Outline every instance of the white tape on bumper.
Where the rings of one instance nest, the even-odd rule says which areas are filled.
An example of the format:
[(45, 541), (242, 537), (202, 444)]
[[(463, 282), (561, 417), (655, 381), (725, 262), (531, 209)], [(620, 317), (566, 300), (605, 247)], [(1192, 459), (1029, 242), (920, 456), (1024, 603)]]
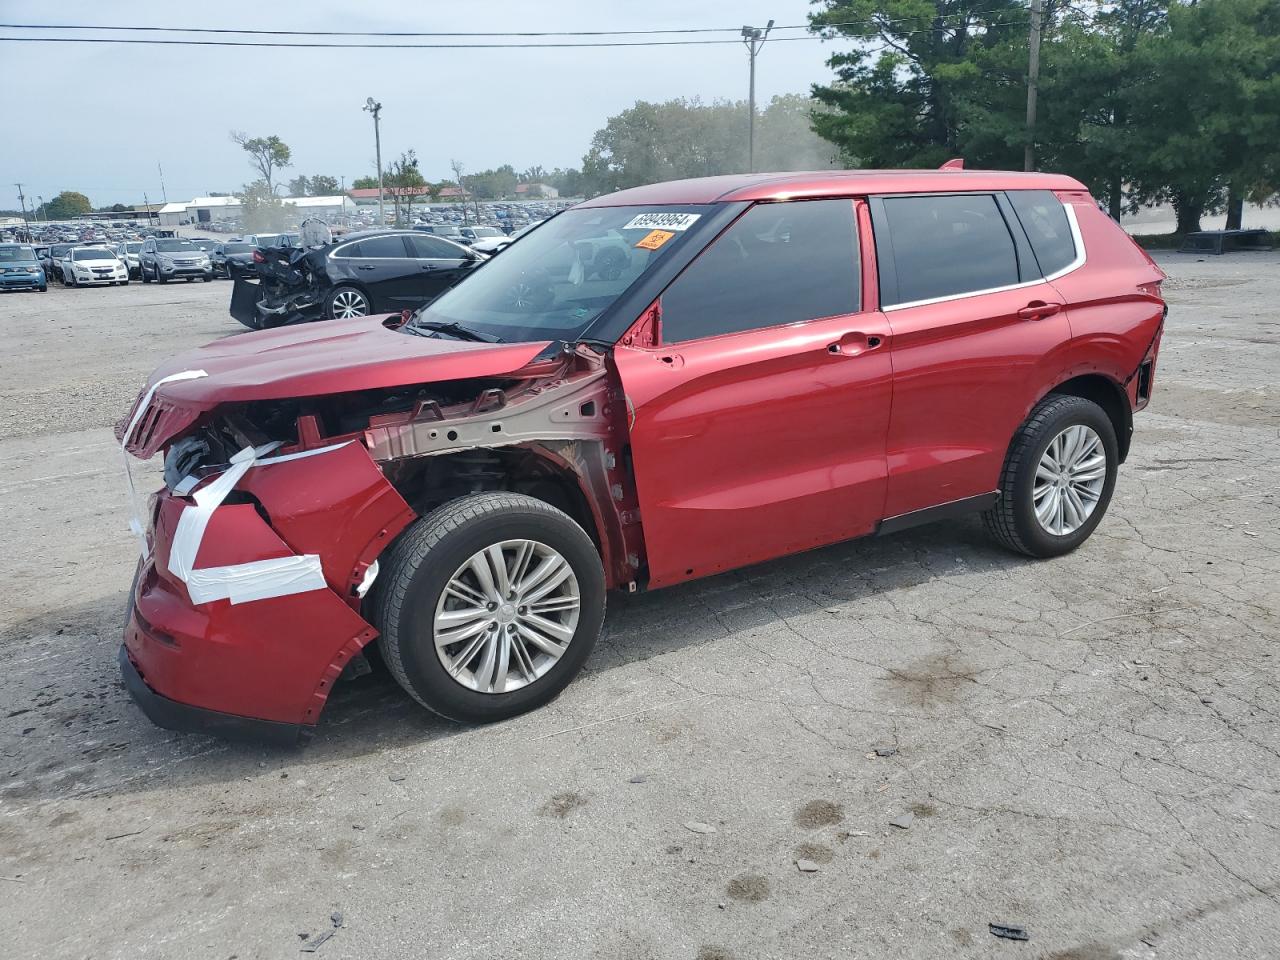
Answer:
[(145, 530), (140, 518), (136, 489), (132, 477), (127, 446), (137, 425), (146, 412), (156, 391), (160, 386), (173, 382), (202, 378), (209, 375), (203, 370), (189, 370), (164, 377), (154, 383), (139, 402), (124, 432), (121, 444), (121, 449), (128, 491), (131, 514), (129, 526), (139, 539), (143, 555), (147, 552)]
[(249, 469), (258, 464), (258, 457), (268, 454), (279, 446), (279, 441), (255, 449), (247, 447), (232, 457), (228, 469), (193, 495), (194, 505), (186, 506), (180, 516), (170, 548), (168, 570), (185, 583), (192, 602), (198, 604), (226, 598), (233, 604), (284, 596), (326, 588), (319, 556), (313, 554), (260, 560), (237, 564), (198, 569), (194, 566), (203, 537), (213, 513)]

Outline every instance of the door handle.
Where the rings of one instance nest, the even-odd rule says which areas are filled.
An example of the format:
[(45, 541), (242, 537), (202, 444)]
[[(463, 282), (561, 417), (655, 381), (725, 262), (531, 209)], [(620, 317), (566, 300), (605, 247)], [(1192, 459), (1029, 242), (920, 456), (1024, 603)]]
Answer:
[(359, 265), (358, 268), (360, 270), (367, 271), (371, 271), (375, 269), (375, 267), (371, 265)]
[(855, 356), (879, 347), (884, 339), (879, 335), (870, 335), (860, 332), (851, 332), (842, 336), (839, 340), (828, 345), (827, 349), (832, 355)]
[(425, 271), (432, 271), (438, 268), (433, 264), (422, 264), (421, 269)]
[(1016, 312), (1021, 319), (1032, 320), (1039, 320), (1057, 314), (1061, 310), (1063, 305), (1059, 303), (1047, 303), (1043, 301), (1035, 300)]

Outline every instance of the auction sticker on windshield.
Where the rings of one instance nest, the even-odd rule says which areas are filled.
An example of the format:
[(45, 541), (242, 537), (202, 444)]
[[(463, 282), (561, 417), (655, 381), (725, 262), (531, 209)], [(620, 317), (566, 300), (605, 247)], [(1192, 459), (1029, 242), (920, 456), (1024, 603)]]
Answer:
[(622, 228), (623, 230), (642, 229), (659, 229), (667, 231), (684, 231), (700, 218), (701, 214), (696, 214), (673, 212), (655, 212), (637, 215)]
[(655, 250), (659, 248), (673, 237), (676, 236), (674, 232), (654, 229), (634, 245), (637, 248), (649, 250)]

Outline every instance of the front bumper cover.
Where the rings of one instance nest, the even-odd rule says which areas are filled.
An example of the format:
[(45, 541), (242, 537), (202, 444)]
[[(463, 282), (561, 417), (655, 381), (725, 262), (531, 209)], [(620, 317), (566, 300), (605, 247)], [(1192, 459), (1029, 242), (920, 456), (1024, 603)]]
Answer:
[(229, 739), (289, 746), (301, 745), (310, 739), (314, 726), (251, 718), (184, 704), (161, 695), (149, 687), (128, 654), (127, 648), (122, 644), (119, 649), (118, 660), (124, 685), (133, 699), (152, 723), (166, 729), (207, 734)]
[[(415, 516), (358, 442), (255, 462), (233, 487), (240, 502), (214, 505), (190, 557), (181, 557), (183, 515), (200, 509), (197, 496), (161, 491), (153, 500), (148, 533), (149, 555), (142, 560), (133, 590), (125, 638), (126, 656), (146, 688), (130, 687), (149, 717), (162, 726), (218, 732), (240, 725), (279, 741), (278, 727), (313, 728), (339, 675), (354, 656), (378, 634), (360, 615), (359, 585), (379, 553)], [(305, 583), (259, 575), (280, 560), (318, 559), (323, 578), (308, 577)]]

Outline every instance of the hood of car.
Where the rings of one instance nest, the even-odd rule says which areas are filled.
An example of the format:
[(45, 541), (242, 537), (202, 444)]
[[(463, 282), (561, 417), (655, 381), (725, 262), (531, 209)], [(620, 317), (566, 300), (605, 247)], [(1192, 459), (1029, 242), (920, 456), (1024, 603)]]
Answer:
[(174, 358), (155, 370), (137, 402), (147, 401), (148, 409), (139, 413), (137, 405), (116, 431), (122, 441), (129, 421), (137, 421), (126, 448), (144, 460), (203, 415), (220, 404), (313, 396), (462, 379), (501, 377), (523, 369), (551, 344), (547, 341), (505, 344), (481, 343), (410, 335), (385, 326), (386, 316), (319, 322), (228, 337)]

